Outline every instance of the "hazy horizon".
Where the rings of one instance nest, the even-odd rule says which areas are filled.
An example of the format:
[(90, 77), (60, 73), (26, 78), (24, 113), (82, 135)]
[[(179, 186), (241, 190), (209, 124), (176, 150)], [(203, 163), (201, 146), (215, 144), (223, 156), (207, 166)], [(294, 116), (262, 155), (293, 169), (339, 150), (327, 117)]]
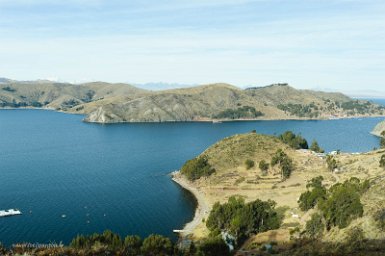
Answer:
[(385, 65), (385, 15), (385, 1), (342, 0), (315, 1), (295, 0), (290, 2), (275, 0), (254, 0), (162, 1), (129, 1), (75, 0), (60, 2), (45, 0), (0, 0), (0, 30), (5, 37), (0, 40), (1, 76), (17, 80), (27, 80), (46, 79), (60, 81), (80, 82), (91, 81), (126, 82), (133, 84), (163, 83), (193, 85), (220, 82), (226, 82), (240, 87), (265, 85), (273, 83), (286, 82), (298, 89), (322, 89), (343, 92), (382, 91)]

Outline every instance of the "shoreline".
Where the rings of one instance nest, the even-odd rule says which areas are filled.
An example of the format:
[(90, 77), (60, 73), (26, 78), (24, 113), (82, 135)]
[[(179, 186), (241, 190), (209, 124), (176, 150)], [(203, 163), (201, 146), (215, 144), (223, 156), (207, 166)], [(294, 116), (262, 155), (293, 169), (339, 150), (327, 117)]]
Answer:
[(86, 123), (95, 124), (105, 125), (122, 124), (127, 124), (134, 123), (132, 124), (151, 123), (211, 123), (216, 124), (216, 123), (239, 122), (267, 121), (318, 121), (341, 120), (355, 119), (366, 118), (385, 118), (385, 115), (369, 115), (347, 116), (335, 116), (331, 117), (311, 118), (290, 117), (276, 118), (263, 118), (265, 117), (257, 118), (251, 118), (229, 119), (214, 119), (206, 118), (187, 120), (176, 120), (154, 121), (121, 121), (105, 122), (101, 122), (86, 120), (87, 113), (78, 113), (69, 111), (59, 110), (52, 108), (46, 108), (42, 107), (38, 108), (34, 107), (22, 107), (18, 108), (8, 107), (4, 107), (0, 109), (1, 110), (45, 110), (74, 115), (82, 115), (86, 117), (82, 121)]
[(207, 217), (211, 210), (211, 208), (208, 203), (203, 193), (190, 182), (181, 175), (179, 171), (176, 171), (171, 173), (172, 180), (180, 186), (188, 191), (193, 194), (197, 202), (197, 206), (196, 207), (194, 216), (192, 220), (184, 225), (183, 229), (178, 232), (181, 238), (184, 238), (193, 235), (195, 230), (199, 224), (201, 224), (203, 219)]

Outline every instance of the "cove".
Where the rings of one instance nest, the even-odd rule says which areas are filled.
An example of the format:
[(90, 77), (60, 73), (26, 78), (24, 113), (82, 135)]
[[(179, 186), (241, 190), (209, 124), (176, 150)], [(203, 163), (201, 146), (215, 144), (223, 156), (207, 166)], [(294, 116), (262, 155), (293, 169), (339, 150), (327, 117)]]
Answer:
[(0, 209), (19, 208), (24, 215), (7, 218), (0, 218), (0, 240), (6, 245), (23, 241), (44, 243), (57, 242), (69, 243), (71, 239), (79, 233), (88, 234), (109, 229), (122, 235), (135, 234), (146, 236), (152, 233), (158, 233), (176, 238), (172, 233), (172, 229), (180, 229), (193, 218), (196, 202), (192, 195), (173, 182), (168, 175), (172, 171), (180, 168), (186, 160), (193, 158), (215, 142), (225, 137), (254, 130), (264, 134), (279, 134), (287, 130), (302, 134), (310, 143), (315, 138), (326, 151), (339, 150), (347, 152), (365, 152), (379, 146), (379, 139), (369, 133), (382, 118), (369, 118), (314, 121), (264, 121), (209, 123), (148, 123), (103, 125), (82, 123), (83, 116), (38, 110), (0, 110)]

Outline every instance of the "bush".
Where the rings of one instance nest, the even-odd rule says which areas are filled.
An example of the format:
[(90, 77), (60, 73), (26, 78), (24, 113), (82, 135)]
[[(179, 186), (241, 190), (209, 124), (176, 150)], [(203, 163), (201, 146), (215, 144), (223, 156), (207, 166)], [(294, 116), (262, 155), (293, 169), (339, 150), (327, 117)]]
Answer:
[(323, 201), (320, 201), (319, 207), (323, 213), (323, 215), (326, 221), (326, 225), (328, 230), (333, 226), (337, 226), (340, 228), (344, 228), (348, 226), (351, 221), (363, 215), (363, 206), (360, 200), (361, 194), (366, 190), (368, 186), (368, 182), (360, 183), (357, 178), (352, 178), (351, 180), (347, 181), (342, 184), (339, 183), (334, 185), (329, 189), (329, 193), (327, 199)]
[(181, 173), (186, 176), (189, 180), (193, 181), (198, 179), (202, 177), (206, 177), (211, 175), (211, 174), (215, 172), (215, 171), (208, 162), (207, 157), (205, 156), (201, 156), (187, 161), (181, 169)]
[(318, 213), (313, 213), (310, 220), (306, 222), (305, 233), (310, 237), (308, 238), (314, 239), (319, 238), (322, 234), (325, 228), (325, 225), (324, 225), (322, 216)]
[(291, 131), (287, 131), (277, 137), (286, 144), (295, 149), (308, 149), (308, 144), (306, 140), (301, 135), (297, 135), (295, 134)]
[(142, 245), (142, 241), (140, 237), (136, 235), (129, 235), (131, 236), (126, 236), (124, 240), (124, 246), (126, 254), (127, 255), (139, 255), (140, 253), (140, 249)]
[(252, 160), (248, 159), (245, 161), (246, 169), (248, 170), (255, 166), (255, 162)]
[(338, 164), (336, 159), (332, 155), (328, 155), (326, 159), (327, 167), (330, 172), (332, 172), (336, 169), (338, 168)]
[[(298, 201), (299, 205), (299, 207), (302, 211), (306, 211), (310, 209), (314, 208), (318, 201), (325, 199), (326, 195), (326, 189), (322, 184), (323, 179), (322, 175), (312, 179), (307, 185), (308, 190), (300, 195), (300, 197)], [(311, 190), (308, 189), (311, 188)]]
[(121, 248), (123, 244), (123, 243), (119, 235), (115, 234), (109, 230), (107, 230), (100, 234), (95, 233), (89, 236), (87, 236), (79, 235), (72, 240), (70, 244), (70, 247), (72, 247), (76, 249), (84, 249), (88, 250), (90, 249), (95, 245), (102, 245), (99, 247), (105, 247), (109, 250), (117, 250)]
[(197, 255), (208, 256), (214, 256), (221, 255), (225, 256), (230, 255), (230, 252), (228, 247), (221, 237), (219, 236), (214, 236), (216, 237), (211, 237), (204, 239), (198, 247), (196, 256)]
[(269, 168), (269, 162), (268, 164), (265, 160), (261, 160), (259, 163), (259, 169), (263, 172), (261, 173), (266, 174)]
[(385, 155), (384, 153), (381, 157), (379, 162), (380, 166), (380, 167), (385, 168)]
[(144, 255), (152, 255), (156, 256), (161, 255), (168, 255), (172, 254), (173, 250), (173, 245), (170, 239), (162, 236), (160, 235), (153, 234), (144, 239), (143, 243), (141, 247), (141, 250)]
[(324, 153), (325, 151), (321, 148), (316, 140), (313, 140), (312, 145), (311, 143), (310, 150), (311, 150), (318, 153)]

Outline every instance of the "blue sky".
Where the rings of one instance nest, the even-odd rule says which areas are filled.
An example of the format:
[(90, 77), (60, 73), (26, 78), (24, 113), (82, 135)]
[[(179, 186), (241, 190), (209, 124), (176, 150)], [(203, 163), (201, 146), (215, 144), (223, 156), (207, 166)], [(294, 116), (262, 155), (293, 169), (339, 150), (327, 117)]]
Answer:
[(78, 82), (100, 80), (112, 82), (128, 82), (135, 83), (158, 82), (197, 84), (217, 82), (228, 82), (239, 86), (268, 84), (278, 82), (287, 82), (298, 88), (316, 88), (347, 92), (358, 91), (385, 91), (382, 84), (385, 78), (385, 1), (379, 0), (224, 0), (173, 0), (169, 1), (121, 0), (72, 0), (60, 1), (38, 0), (0, 0), (0, 76), (21, 80), (48, 79)]

